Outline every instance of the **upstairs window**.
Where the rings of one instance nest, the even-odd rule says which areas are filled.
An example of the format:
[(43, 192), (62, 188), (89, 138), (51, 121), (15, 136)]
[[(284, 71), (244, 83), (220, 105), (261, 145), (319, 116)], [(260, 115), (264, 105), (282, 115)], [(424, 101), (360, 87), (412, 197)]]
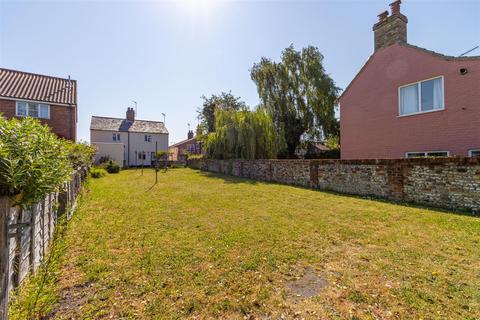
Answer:
[(399, 115), (405, 115), (444, 109), (444, 84), (443, 77), (426, 80), (399, 87)]
[(145, 142), (151, 142), (151, 136), (149, 135), (145, 135)]
[(49, 119), (50, 117), (50, 106), (46, 104), (35, 103), (31, 102), (17, 101), (16, 104), (16, 116), (21, 117), (29, 117), (36, 118)]
[(118, 134), (114, 133), (112, 137), (113, 141), (120, 141), (120, 134)]

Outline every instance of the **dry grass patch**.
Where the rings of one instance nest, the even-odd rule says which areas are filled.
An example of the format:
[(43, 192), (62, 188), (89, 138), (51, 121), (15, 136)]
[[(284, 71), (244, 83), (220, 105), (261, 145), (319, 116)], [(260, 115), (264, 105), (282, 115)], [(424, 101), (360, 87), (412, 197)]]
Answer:
[(61, 302), (52, 317), (56, 319), (107, 319), (111, 318), (138, 319), (277, 319), (283, 315), (286, 319), (476, 319), (480, 317), (480, 218), (325, 193), (294, 187), (249, 181), (184, 169), (174, 169), (160, 175), (160, 183), (152, 188), (154, 173), (147, 169), (142, 177), (140, 171), (130, 170), (90, 182), (91, 190), (72, 221), (65, 241), (67, 245), (61, 280)]

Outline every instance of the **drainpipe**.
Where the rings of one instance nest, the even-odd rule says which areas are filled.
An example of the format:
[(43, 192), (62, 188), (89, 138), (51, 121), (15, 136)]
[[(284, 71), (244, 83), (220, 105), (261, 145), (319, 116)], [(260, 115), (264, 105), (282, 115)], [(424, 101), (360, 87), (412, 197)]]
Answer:
[(127, 167), (130, 167), (130, 133), (131, 132), (127, 131), (127, 158), (128, 164), (127, 162)]

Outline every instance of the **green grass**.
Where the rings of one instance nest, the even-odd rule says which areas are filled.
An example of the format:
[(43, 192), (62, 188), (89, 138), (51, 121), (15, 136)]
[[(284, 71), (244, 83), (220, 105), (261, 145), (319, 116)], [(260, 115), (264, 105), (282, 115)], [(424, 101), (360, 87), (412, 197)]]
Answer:
[[(65, 239), (66, 251), (60, 277), (60, 302), (52, 317), (56, 319), (156, 319), (211, 318), (234, 319), (255, 318), (276, 319), (283, 314), (286, 318), (327, 319), (474, 319), (480, 318), (480, 218), (326, 193), (288, 186), (250, 181), (185, 169), (175, 169), (159, 175), (159, 183), (154, 186), (154, 171), (129, 170), (90, 181), (91, 192), (86, 195), (71, 222)], [(292, 294), (288, 289), (305, 274), (312, 272), (328, 283), (314, 295), (307, 297)]]

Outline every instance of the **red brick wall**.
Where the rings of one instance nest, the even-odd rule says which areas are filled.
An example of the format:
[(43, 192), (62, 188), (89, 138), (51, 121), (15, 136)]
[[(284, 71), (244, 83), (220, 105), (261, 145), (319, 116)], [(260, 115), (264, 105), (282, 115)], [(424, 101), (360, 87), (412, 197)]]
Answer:
[[(50, 119), (40, 119), (42, 123), (49, 125), (54, 133), (55, 133), (60, 137), (76, 141), (76, 124), (77, 123), (76, 106), (71, 107), (69, 106), (56, 105), (50, 104)], [(14, 117), (15, 115), (16, 102), (13, 100), (6, 100), (0, 98), (0, 111), (5, 117), (10, 118)]]
[[(480, 148), (480, 60), (460, 61), (449, 61), (426, 52), (397, 44), (377, 51), (365, 68), (352, 83), (349, 89), (340, 99), (341, 155), (342, 159), (403, 158), (406, 152), (423, 151), (449, 151), (451, 155), (467, 156), (469, 149)], [(429, 113), (398, 117), (398, 86), (442, 75), (444, 76), (445, 110)], [(466, 75), (460, 75), (459, 69), (465, 67), (469, 70)]]

